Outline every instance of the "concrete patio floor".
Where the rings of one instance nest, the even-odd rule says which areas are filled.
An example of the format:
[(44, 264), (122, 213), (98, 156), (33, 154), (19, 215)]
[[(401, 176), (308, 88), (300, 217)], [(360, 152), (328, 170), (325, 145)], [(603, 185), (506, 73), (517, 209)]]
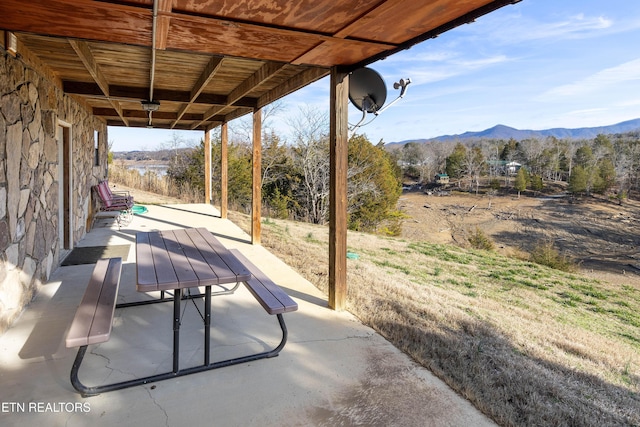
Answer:
[[(85, 398), (81, 397), (70, 385), (69, 375), (77, 349), (65, 349), (65, 336), (93, 269), (94, 264), (59, 267), (15, 323), (0, 339), (0, 426), (95, 426), (274, 426), (481, 426), (494, 424), (470, 404), (368, 327), (346, 312), (337, 313), (327, 308), (326, 298), (313, 286), (261, 246), (251, 246), (249, 237), (230, 221), (221, 219), (215, 208), (205, 204), (153, 206), (120, 229), (110, 219), (101, 219), (77, 246), (132, 245), (124, 263), (118, 302), (143, 299), (147, 296), (135, 291), (135, 232), (190, 227), (207, 227), (229, 247), (237, 248), (297, 301), (300, 310), (284, 315), (289, 333), (288, 343), (279, 356)], [(110, 341), (89, 347), (79, 378), (87, 385), (124, 380), (171, 370), (172, 338), (172, 307), (171, 303), (117, 309)], [(275, 346), (281, 337), (276, 317), (267, 315), (243, 285), (234, 294), (214, 297), (212, 313), (212, 361), (243, 355)], [(181, 340), (181, 368), (202, 363), (203, 330), (196, 306), (202, 311), (202, 300), (184, 304)]]

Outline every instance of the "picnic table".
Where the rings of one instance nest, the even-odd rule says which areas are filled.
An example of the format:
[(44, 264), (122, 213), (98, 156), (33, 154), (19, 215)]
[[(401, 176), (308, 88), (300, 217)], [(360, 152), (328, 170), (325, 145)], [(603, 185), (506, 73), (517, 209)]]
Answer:
[[(108, 341), (111, 327), (106, 334), (103, 328), (98, 342), (90, 337), (71, 343), (67, 338), (67, 346), (80, 346), (71, 374), (72, 385), (84, 396), (98, 395), (102, 392), (111, 391), (246, 362), (276, 356), (285, 345), (287, 338), (287, 330), (281, 314), (297, 310), (297, 304), (289, 296), (237, 250), (229, 250), (205, 227), (136, 233), (136, 255), (137, 291), (144, 293), (160, 291), (160, 298), (118, 304), (114, 308), (122, 308), (173, 301), (173, 366), (171, 371), (154, 375), (116, 383), (89, 387), (79, 381), (78, 372), (88, 344)], [(233, 293), (240, 283), (244, 283), (251, 293), (268, 313), (277, 315), (282, 332), (282, 340), (275, 348), (254, 354), (212, 363), (210, 359), (211, 296)], [(204, 298), (204, 313), (202, 317), (204, 328), (203, 364), (181, 370), (179, 359), (181, 312), (181, 302), (195, 298)], [(193, 294), (184, 290), (205, 287), (204, 295), (199, 292)], [(110, 296), (117, 293), (111, 289), (109, 300), (116, 300)], [(165, 292), (171, 293), (171, 298), (165, 297)], [(77, 312), (83, 311), (83, 301)], [(104, 283), (115, 282), (114, 278)], [(102, 314), (110, 311), (102, 309)], [(111, 313), (110, 323), (113, 314), (113, 307)]]
[(138, 292), (163, 291), (173, 291), (174, 312), (173, 329), (174, 333), (173, 352), (173, 373), (179, 373), (180, 309), (183, 289), (205, 286), (204, 339), (204, 366), (210, 366), (210, 330), (212, 286), (243, 282), (251, 279), (251, 273), (214, 235), (204, 228), (174, 230), (136, 233), (136, 258), (137, 288)]

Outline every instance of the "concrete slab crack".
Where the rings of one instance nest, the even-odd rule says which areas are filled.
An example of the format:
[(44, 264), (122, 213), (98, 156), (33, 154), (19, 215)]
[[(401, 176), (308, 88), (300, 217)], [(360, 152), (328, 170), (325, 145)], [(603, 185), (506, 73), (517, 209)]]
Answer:
[(168, 414), (164, 408), (158, 402), (154, 397), (151, 392), (151, 391), (152, 390), (147, 388), (146, 390), (153, 404), (161, 410), (164, 415), (165, 419), (165, 426), (169, 427), (169, 418)]

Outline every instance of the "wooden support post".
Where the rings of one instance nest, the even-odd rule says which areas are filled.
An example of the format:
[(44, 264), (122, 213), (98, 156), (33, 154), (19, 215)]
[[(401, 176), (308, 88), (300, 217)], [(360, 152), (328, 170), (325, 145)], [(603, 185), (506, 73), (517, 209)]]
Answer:
[(220, 178), (221, 192), (220, 196), (221, 198), (221, 205), (220, 212), (223, 219), (227, 218), (228, 208), (228, 134), (228, 125), (226, 122), (222, 124), (221, 131), (221, 174)]
[(253, 114), (253, 138), (252, 171), (253, 182), (252, 186), (253, 190), (252, 195), (252, 231), (251, 236), (252, 240), (252, 244), (257, 245), (261, 244), (261, 144), (262, 146), (261, 133), (262, 109), (256, 109)]
[(204, 150), (205, 186), (205, 194), (204, 203), (211, 204), (211, 193), (212, 173), (211, 150), (211, 144), (210, 131), (205, 131), (204, 138)]
[(330, 194), (329, 242), (329, 307), (338, 311), (344, 310), (346, 306), (347, 286), (346, 256), (347, 238), (347, 182), (348, 148), (348, 73), (339, 72), (335, 66), (331, 71), (330, 94)]

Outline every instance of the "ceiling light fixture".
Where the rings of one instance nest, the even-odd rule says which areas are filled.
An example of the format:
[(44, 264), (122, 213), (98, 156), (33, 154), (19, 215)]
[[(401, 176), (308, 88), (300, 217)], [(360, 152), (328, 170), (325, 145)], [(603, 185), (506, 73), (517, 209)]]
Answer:
[(160, 102), (158, 101), (150, 100), (152, 101), (148, 101), (144, 100), (146, 101), (141, 101), (141, 104), (144, 111), (152, 112), (158, 110), (160, 106)]

